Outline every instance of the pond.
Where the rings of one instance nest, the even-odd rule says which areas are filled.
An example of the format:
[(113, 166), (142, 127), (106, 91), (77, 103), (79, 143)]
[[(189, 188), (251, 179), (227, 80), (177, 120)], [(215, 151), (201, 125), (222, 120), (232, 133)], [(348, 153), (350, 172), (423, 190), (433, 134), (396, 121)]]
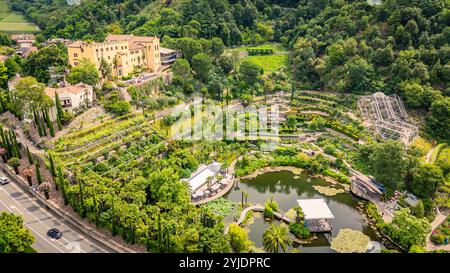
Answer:
[[(281, 211), (285, 212), (297, 205), (297, 199), (307, 199), (320, 198), (324, 199), (335, 217), (334, 219), (329, 220), (333, 228), (331, 235), (318, 235), (316, 239), (309, 244), (301, 245), (294, 245), (290, 249), (297, 248), (302, 252), (336, 252), (330, 248), (330, 242), (338, 233), (340, 229), (347, 228), (360, 231), (367, 235), (376, 244), (381, 243), (375, 231), (366, 223), (362, 214), (358, 211), (357, 207), (363, 205), (364, 201), (347, 192), (339, 193), (333, 196), (328, 196), (321, 194), (312, 187), (315, 186), (331, 186), (331, 183), (325, 181), (319, 178), (312, 178), (308, 174), (304, 173), (297, 175), (289, 171), (264, 173), (252, 179), (246, 180), (236, 184), (233, 188), (225, 197), (229, 200), (235, 202), (241, 202), (241, 190), (248, 192), (248, 202), (253, 205), (259, 204), (264, 205), (267, 199), (273, 197), (277, 202)], [(249, 230), (249, 238), (254, 242), (257, 247), (262, 247), (262, 235), (270, 224), (261, 217), (254, 219), (253, 224), (246, 226)], [(233, 214), (224, 219), (228, 223), (233, 221)], [(339, 189), (343, 187), (338, 184), (335, 188)]]

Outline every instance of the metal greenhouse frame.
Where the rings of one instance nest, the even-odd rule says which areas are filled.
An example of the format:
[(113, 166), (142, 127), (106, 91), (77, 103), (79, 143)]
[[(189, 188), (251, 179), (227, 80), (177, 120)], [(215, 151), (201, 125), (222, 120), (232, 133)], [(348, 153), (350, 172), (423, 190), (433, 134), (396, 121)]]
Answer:
[(409, 122), (409, 117), (401, 100), (397, 95), (388, 96), (381, 92), (378, 92), (371, 95), (362, 97), (358, 102), (358, 107), (365, 122), (369, 123), (382, 138), (400, 141), (407, 145), (414, 139), (418, 132), (418, 127)]

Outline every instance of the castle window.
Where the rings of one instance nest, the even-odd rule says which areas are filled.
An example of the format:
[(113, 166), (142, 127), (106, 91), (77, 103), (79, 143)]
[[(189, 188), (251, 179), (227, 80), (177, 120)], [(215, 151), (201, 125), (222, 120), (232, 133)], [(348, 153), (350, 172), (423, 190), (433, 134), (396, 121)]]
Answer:
[(74, 53), (74, 57), (77, 58), (78, 56), (78, 54), (76, 53)]

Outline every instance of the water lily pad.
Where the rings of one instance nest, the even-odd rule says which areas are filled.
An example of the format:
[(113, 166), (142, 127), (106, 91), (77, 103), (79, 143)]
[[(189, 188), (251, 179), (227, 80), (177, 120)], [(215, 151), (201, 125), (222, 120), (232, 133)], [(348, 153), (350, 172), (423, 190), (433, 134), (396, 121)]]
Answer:
[(365, 253), (369, 249), (373, 247), (372, 243), (370, 242), (370, 238), (359, 231), (350, 229), (341, 229), (338, 234), (331, 243), (331, 249), (332, 249), (340, 253)]
[(333, 196), (340, 193), (344, 193), (346, 191), (343, 189), (338, 189), (330, 187), (314, 185), (313, 188), (320, 193), (327, 196)]

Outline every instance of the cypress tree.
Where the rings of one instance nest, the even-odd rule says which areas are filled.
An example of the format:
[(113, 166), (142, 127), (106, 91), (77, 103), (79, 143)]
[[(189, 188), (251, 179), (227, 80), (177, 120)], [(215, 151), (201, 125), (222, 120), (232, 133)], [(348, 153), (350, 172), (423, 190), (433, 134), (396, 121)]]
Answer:
[(39, 112), (37, 113), (38, 117), (39, 125), (41, 129), (42, 135), (43, 136), (47, 136), (47, 133), (45, 128), (43, 119), (40, 115)]
[(63, 176), (62, 169), (59, 165), (58, 167), (58, 183), (60, 188), (61, 188), (63, 200), (64, 200), (64, 205), (68, 205), (68, 201), (66, 189), (66, 183)]
[(57, 122), (57, 125), (59, 130), (62, 130), (62, 125), (61, 120), (59, 115), (58, 114), (56, 118)]
[(17, 141), (17, 137), (15, 133), (11, 130), (10, 132), (12, 141), (14, 156), (18, 157), (20, 160), (22, 157), (19, 145)]
[(43, 121), (43, 123), (47, 123), (46, 113), (45, 112), (44, 108), (41, 108), (41, 112)]
[(53, 137), (55, 137), (55, 132), (52, 122), (51, 122), (48, 109), (45, 109), (45, 119), (47, 123), (47, 127), (48, 127), (50, 131), (50, 135)]
[(114, 198), (112, 195), (112, 218), (111, 216), (112, 222), (112, 234), (113, 236), (117, 235), (116, 222), (115, 215)]
[(6, 145), (5, 149), (7, 150), (8, 158), (13, 157), (12, 148), (11, 142), (10, 141), (10, 137), (8, 133), (5, 136), (5, 147)]
[(1, 143), (2, 141), (1, 146), (6, 149), (6, 141), (3, 127), (4, 126), (0, 125), (0, 129)]
[(30, 151), (28, 145), (26, 148), (28, 161), (30, 165), (33, 165), (34, 164), (34, 160), (32, 155)]
[(43, 181), (43, 180), (42, 176), (40, 172), (40, 166), (39, 159), (36, 159), (36, 165), (35, 163), (36, 172), (36, 176), (39, 186)]
[(35, 129), (37, 125), (38, 126), (39, 126), (38, 121), (37, 113), (36, 112), (34, 108), (33, 109), (33, 114)]
[(84, 201), (83, 188), (82, 181), (80, 178), (79, 182), (79, 186), (80, 202), (80, 207), (81, 211), (80, 213), (82, 218), (85, 218), (86, 216), (86, 211)]
[(62, 130), (62, 125), (61, 120), (63, 120), (64, 116), (64, 111), (62, 107), (61, 103), (59, 99), (59, 96), (57, 92), (55, 92), (55, 102), (57, 113), (57, 118), (58, 126), (59, 130)]
[(96, 198), (96, 194), (94, 189), (93, 194), (93, 202), (95, 217), (95, 223), (98, 224), (99, 222), (99, 217), (97, 203)]
[(41, 138), (44, 134), (43, 134), (41, 125), (38, 113), (35, 111), (33, 111), (33, 113), (35, 120), (35, 124), (38, 130), (38, 133)]
[(50, 170), (52, 177), (55, 182), (56, 188), (58, 191), (58, 186), (56, 182), (56, 171), (55, 166), (51, 153), (49, 153)]
[(5, 110), (5, 106), (3, 100), (3, 93), (0, 93), (0, 110), (2, 114)]
[(161, 229), (161, 218), (159, 210), (158, 212), (158, 219), (157, 217), (158, 224), (157, 222), (158, 228), (157, 240), (158, 248), (158, 252), (161, 252), (162, 247), (161, 245), (162, 241), (161, 243), (162, 238)]

